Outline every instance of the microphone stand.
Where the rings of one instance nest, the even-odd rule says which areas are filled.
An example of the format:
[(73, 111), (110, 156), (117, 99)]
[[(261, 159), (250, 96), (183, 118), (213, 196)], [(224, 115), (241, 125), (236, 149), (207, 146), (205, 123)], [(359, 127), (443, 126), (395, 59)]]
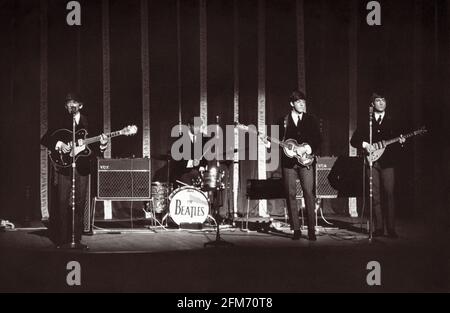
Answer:
[[(369, 238), (369, 242), (372, 242), (373, 238), (373, 165), (372, 158), (373, 152), (371, 148), (369, 151)], [(369, 108), (369, 143), (372, 148), (373, 138), (373, 133), (372, 129), (373, 119), (373, 105), (371, 104)]]
[(72, 158), (72, 175), (71, 202), (72, 218), (71, 225), (72, 227), (71, 242), (63, 245), (62, 244), (61, 248), (68, 249), (72, 249), (81, 250), (88, 249), (87, 245), (84, 245), (79, 242), (75, 242), (75, 219), (76, 197), (76, 193), (75, 195), (76, 189), (75, 185), (76, 179), (76, 158), (75, 154), (76, 138), (75, 139), (76, 121), (75, 116), (78, 111), (75, 111), (72, 116), (72, 144), (71, 148)]
[[(219, 208), (217, 207), (215, 208), (214, 209), (214, 213), (216, 221), (216, 237), (215, 241), (206, 242), (203, 247), (206, 247), (210, 245), (212, 246), (221, 247), (219, 246), (225, 247), (234, 246), (234, 244), (226, 241), (221, 238), (220, 235), (220, 227), (218, 222), (220, 215)], [(217, 148), (216, 150), (216, 161), (217, 175), (220, 175), (219, 169), (220, 163), (218, 158), (219, 156), (219, 152)], [(216, 130), (216, 139), (218, 139), (219, 127), (219, 116), (216, 116), (217, 129)], [(217, 187), (216, 192), (220, 192), (221, 185)], [(211, 206), (212, 208), (213, 204), (211, 201)], [(213, 194), (216, 191), (212, 191)]]

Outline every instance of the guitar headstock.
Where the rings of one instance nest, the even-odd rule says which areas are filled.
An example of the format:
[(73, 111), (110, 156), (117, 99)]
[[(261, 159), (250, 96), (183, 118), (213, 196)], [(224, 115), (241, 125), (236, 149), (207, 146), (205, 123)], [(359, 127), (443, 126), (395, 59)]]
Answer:
[(136, 125), (130, 125), (124, 128), (119, 132), (124, 135), (129, 136), (136, 134), (138, 129)]
[(422, 126), (422, 127), (414, 132), (416, 136), (417, 135), (422, 135), (427, 133), (428, 132), (425, 126)]

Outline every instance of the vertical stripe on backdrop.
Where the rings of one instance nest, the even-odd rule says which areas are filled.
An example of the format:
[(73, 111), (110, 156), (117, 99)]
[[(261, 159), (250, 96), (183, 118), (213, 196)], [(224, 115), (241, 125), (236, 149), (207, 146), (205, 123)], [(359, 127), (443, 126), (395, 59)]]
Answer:
[[(353, 0), (350, 5), (351, 5), (351, 20), (349, 28), (349, 138), (349, 142), (352, 135), (356, 128), (357, 120), (357, 13), (357, 4)], [(348, 202), (349, 208), (349, 212), (350, 216), (354, 217), (358, 217), (357, 209), (357, 205), (356, 198), (350, 197)], [(357, 150), (349, 144), (349, 156), (357, 156)]]
[[(234, 109), (233, 114), (235, 123), (239, 121), (239, 48), (239, 26), (238, 19), (239, 15), (238, 6), (238, 0), (234, 0), (233, 7), (233, 31), (234, 35), (233, 52), (233, 59), (234, 93)], [(236, 127), (234, 130), (234, 150), (235, 148), (233, 167), (233, 217), (237, 217), (238, 196), (239, 178), (239, 132)]]
[[(48, 131), (48, 4), (47, 0), (41, 0), (40, 3), (40, 138)], [(48, 204), (48, 157), (47, 148), (41, 146), (40, 151), (40, 190), (41, 212), (42, 219), (46, 221), (49, 217)]]
[[(265, 61), (266, 57), (265, 48), (265, 0), (259, 0), (258, 5), (258, 95), (257, 118), (257, 127), (259, 132), (266, 133), (266, 105), (265, 82)], [(258, 179), (267, 179), (266, 166), (266, 148), (262, 141), (258, 139)], [(267, 209), (267, 200), (259, 200), (259, 216), (265, 217), (269, 216)]]
[(207, 19), (206, 4), (206, 0), (199, 0), (199, 4), (200, 32), (200, 85), (200, 116), (204, 124), (207, 125), (207, 62)]
[(142, 156), (150, 158), (151, 153), (150, 136), (150, 97), (149, 74), (149, 41), (148, 34), (149, 36), (148, 27), (149, 22), (148, 7), (148, 0), (141, 0), (141, 5), (140, 9), (141, 13), (141, 61), (142, 83), (142, 117), (143, 115), (142, 126), (142, 150), (143, 148)]

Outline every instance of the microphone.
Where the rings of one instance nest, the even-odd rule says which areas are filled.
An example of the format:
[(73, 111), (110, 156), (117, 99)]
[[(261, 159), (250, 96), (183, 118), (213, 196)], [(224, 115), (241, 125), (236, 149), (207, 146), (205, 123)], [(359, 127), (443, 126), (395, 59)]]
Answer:
[(81, 109), (81, 105), (80, 104), (70, 103), (72, 104), (67, 104), (67, 108), (70, 114), (75, 114)]
[(71, 114), (76, 114), (78, 111), (79, 110), (75, 107), (71, 107), (70, 106), (69, 111)]

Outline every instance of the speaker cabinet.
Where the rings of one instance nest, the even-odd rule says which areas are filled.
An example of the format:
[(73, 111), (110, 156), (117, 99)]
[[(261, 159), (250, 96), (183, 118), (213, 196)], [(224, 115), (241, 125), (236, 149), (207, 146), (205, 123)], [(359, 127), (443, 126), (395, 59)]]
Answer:
[(98, 174), (97, 195), (99, 200), (122, 200), (126, 201), (135, 200), (147, 200), (151, 198), (151, 175), (150, 171), (151, 167), (149, 158), (128, 158), (124, 159), (98, 159)]
[(329, 179), (329, 175), (336, 161), (337, 157), (318, 157), (316, 165), (316, 173), (315, 177), (316, 185), (315, 192), (317, 198), (338, 198), (338, 192), (330, 183)]
[(91, 193), (91, 176), (89, 173), (88, 177), (88, 181), (86, 190), (86, 196), (84, 205), (83, 218), (83, 232), (87, 233), (91, 231), (91, 209), (90, 205)]

